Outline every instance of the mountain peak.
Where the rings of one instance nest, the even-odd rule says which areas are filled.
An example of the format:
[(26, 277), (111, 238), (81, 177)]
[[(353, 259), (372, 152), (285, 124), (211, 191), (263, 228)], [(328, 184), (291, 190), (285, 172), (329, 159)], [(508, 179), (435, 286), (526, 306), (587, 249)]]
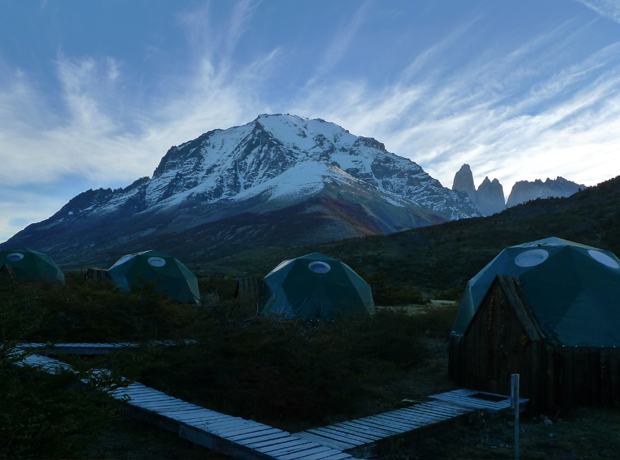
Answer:
[[(125, 189), (103, 190), (81, 194), (72, 201), (71, 214), (59, 212), (46, 221), (34, 226), (50, 238), (65, 238), (81, 229), (90, 229), (83, 236), (75, 236), (89, 246), (102, 243), (85, 240), (96, 234), (98, 226), (105, 230), (106, 245), (111, 246), (153, 238), (148, 236), (191, 232), (193, 228), (228, 219), (246, 222), (242, 229), (255, 236), (268, 231), (254, 228), (256, 216), (277, 212), (282, 220), (290, 208), (296, 210), (293, 218), (300, 222), (310, 219), (303, 213), (330, 215), (328, 220), (315, 219), (310, 227), (300, 231), (317, 235), (310, 242), (324, 238), (335, 239), (368, 234), (385, 233), (479, 215), (471, 202), (458, 193), (445, 188), (413, 161), (388, 152), (384, 144), (373, 138), (356, 136), (334, 123), (287, 114), (261, 114), (252, 122), (224, 130), (216, 129), (168, 150), (150, 179), (141, 179)], [(28, 233), (14, 236), (25, 242), (35, 234)], [(322, 233), (315, 229), (327, 226), (331, 229)], [(229, 235), (225, 238), (237, 241), (240, 236)], [(113, 229), (114, 222), (123, 222)], [(290, 244), (300, 243), (293, 239)]]
[(455, 175), (454, 181), (452, 189), (466, 192), (470, 199), (476, 206), (482, 215), (487, 216), (505, 210), (503, 188), (499, 181), (495, 178), (491, 181), (487, 175), (477, 189), (475, 188), (472, 170), (468, 164), (464, 164)]
[(585, 185), (576, 183), (559, 176), (555, 179), (547, 178), (544, 182), (540, 179), (537, 179), (532, 182), (526, 180), (516, 182), (513, 187), (507, 202), (507, 207), (511, 207), (529, 201), (539, 198), (562, 197), (567, 197), (587, 187)]
[(494, 214), (503, 211), (505, 207), (503, 188), (500, 182), (495, 178), (491, 181), (487, 176), (480, 185), (477, 191), (477, 202), (478, 208), (481, 212), (485, 216)]
[(469, 165), (465, 163), (455, 175), (453, 183), (452, 190), (462, 191), (466, 193), (475, 205), (476, 202), (476, 190), (473, 177), (473, 174)]

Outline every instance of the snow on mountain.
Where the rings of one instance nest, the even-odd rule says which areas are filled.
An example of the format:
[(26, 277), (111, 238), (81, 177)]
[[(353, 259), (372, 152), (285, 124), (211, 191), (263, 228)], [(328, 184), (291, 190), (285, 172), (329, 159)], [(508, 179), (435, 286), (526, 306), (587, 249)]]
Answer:
[(507, 208), (532, 200), (540, 198), (561, 197), (567, 197), (572, 195), (577, 192), (586, 188), (584, 184), (578, 184), (559, 176), (555, 179), (547, 178), (544, 182), (539, 179), (532, 181), (519, 181), (514, 184), (506, 204)]
[(56, 261), (71, 267), (105, 263), (124, 254), (155, 247), (197, 261), (230, 255), (260, 247), (311, 244), (360, 236), (384, 234), (479, 215), (478, 211), (465, 193), (446, 189), (414, 162), (386, 151), (385, 146), (374, 139), (354, 135), (334, 123), (289, 115), (261, 115), (248, 124), (223, 130), (213, 130), (179, 146), (170, 148), (150, 178), (144, 177), (125, 188), (90, 190), (77, 196), (46, 221), (30, 225), (1, 246), (29, 246), (52, 254)]
[(244, 200), (261, 195), (266, 201), (314, 195), (321, 191), (327, 183), (339, 183), (374, 189), (388, 202), (399, 204), (406, 203), (435, 211), (450, 220), (478, 215), (475, 208), (463, 195), (444, 188), (415, 163), (386, 151), (384, 145), (374, 139), (356, 136), (337, 125), (320, 119), (312, 120), (292, 115), (260, 115), (256, 120), (245, 125), (224, 130), (214, 130), (180, 146), (171, 148), (160, 162), (151, 179), (117, 192), (104, 203), (94, 205), (90, 212), (101, 214), (114, 212), (131, 200), (142, 202), (135, 208), (140, 211), (156, 207), (173, 207), (189, 201), (205, 204)]

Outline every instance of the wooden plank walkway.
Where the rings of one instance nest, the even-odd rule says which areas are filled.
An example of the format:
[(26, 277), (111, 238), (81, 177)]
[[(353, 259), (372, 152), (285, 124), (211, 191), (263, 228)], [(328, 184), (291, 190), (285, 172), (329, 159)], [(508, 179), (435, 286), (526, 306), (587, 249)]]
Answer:
[[(17, 348), (22, 350), (29, 349), (36, 349), (37, 354), (47, 355), (60, 353), (82, 355), (100, 355), (114, 352), (124, 348), (137, 348), (143, 344), (135, 342), (120, 342), (116, 343), (57, 343), (53, 344), (45, 343), (26, 343), (18, 345)], [(198, 343), (194, 340), (176, 341), (160, 341), (151, 342), (151, 345), (158, 346), (171, 346), (188, 345)]]
[(368, 450), (378, 443), (410, 432), (463, 418), (478, 409), (457, 406), (441, 401), (431, 401), (376, 415), (309, 430), (295, 434), (300, 438), (342, 449), (345, 452), (360, 452), (364, 450)]
[[(182, 438), (226, 455), (247, 460), (346, 460), (354, 458), (351, 454), (365, 456), (378, 443), (419, 430), (438, 426), (444, 423), (460, 419), (478, 411), (500, 412), (510, 409), (510, 397), (463, 389), (430, 396), (430, 401), (376, 415), (317, 428), (294, 434), (257, 422), (219, 413), (184, 401), (136, 382), (110, 392), (111, 396), (128, 404), (131, 416), (178, 434)], [(38, 367), (49, 373), (56, 373), (58, 368), (71, 369), (70, 365), (49, 357), (31, 354), (22, 360), (22, 364)], [(520, 407), (524, 409), (527, 399), (520, 399)]]
[[(509, 410), (511, 404), (509, 396), (500, 395), (484, 392), (466, 389), (459, 389), (453, 391), (430, 396), (429, 399), (443, 402), (462, 407), (483, 410), (493, 413)], [(520, 413), (525, 410), (528, 399), (519, 398)]]
[[(288, 432), (256, 422), (215, 412), (173, 397), (139, 383), (133, 383), (127, 387), (118, 389), (110, 393), (113, 398), (126, 402), (132, 409), (130, 415), (176, 433), (183, 438), (223, 454), (242, 459), (283, 460), (343, 460), (354, 459), (351, 455), (344, 453), (340, 449), (297, 437)], [(49, 357), (38, 355), (31, 355), (22, 360), (21, 364), (37, 367), (46, 372), (54, 374), (59, 368), (71, 369), (70, 365)]]
[[(418, 430), (437, 426), (444, 423), (458, 420), (478, 411), (498, 412), (508, 410), (510, 406), (510, 397), (462, 389), (434, 395), (429, 397), (430, 401), (405, 408), (324, 427), (312, 429), (296, 434), (300, 438), (341, 449), (345, 452), (356, 454), (370, 451), (377, 443)], [(528, 400), (521, 398), (519, 410), (523, 410)]]

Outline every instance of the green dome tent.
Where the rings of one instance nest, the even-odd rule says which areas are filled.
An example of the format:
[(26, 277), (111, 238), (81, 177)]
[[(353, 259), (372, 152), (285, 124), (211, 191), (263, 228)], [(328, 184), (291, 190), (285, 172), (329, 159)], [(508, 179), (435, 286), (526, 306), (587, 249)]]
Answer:
[(196, 276), (177, 259), (155, 250), (151, 250), (143, 252), (127, 255), (118, 260), (108, 271), (109, 275), (119, 288), (130, 291), (130, 284), (142, 285), (142, 281), (159, 282), (155, 292), (164, 293), (180, 302), (200, 303), (200, 294)]
[(289, 318), (301, 317), (306, 320), (333, 321), (339, 319), (358, 319), (374, 313), (374, 304), (370, 286), (346, 264), (318, 253), (313, 253), (299, 258), (283, 261), (264, 278), (262, 292), (264, 314), (277, 314)]
[(506, 248), (474, 277), (468, 283), (452, 331), (456, 335), (463, 335), (492, 282), (498, 274), (518, 276), (532, 311), (549, 342), (569, 346), (620, 346), (620, 261), (613, 253), (588, 246), (553, 237)]
[(23, 247), (11, 250), (0, 250), (0, 269), (6, 265), (10, 267), (17, 281), (26, 282), (34, 282), (43, 281), (65, 285), (65, 276), (49, 255)]

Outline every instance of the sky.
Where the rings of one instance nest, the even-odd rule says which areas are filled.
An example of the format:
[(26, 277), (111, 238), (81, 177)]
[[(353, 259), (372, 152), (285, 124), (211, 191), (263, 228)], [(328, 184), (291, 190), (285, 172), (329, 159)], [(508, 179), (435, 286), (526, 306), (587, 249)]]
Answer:
[(262, 113), (287, 113), (334, 122), (356, 135), (373, 137), (386, 145), (387, 150), (415, 161), (448, 188), (461, 164), (470, 164), (477, 186), (486, 177), (500, 179), (507, 197), (515, 181), (562, 177), (590, 186), (620, 174), (620, 2), (616, 0), (378, 0), (248, 1), (56, 0), (30, 1), (4, 0), (0, 2), (0, 242), (27, 226), (50, 217), (73, 197), (88, 189), (125, 187), (138, 178), (151, 175), (168, 149), (214, 129), (246, 124)]

